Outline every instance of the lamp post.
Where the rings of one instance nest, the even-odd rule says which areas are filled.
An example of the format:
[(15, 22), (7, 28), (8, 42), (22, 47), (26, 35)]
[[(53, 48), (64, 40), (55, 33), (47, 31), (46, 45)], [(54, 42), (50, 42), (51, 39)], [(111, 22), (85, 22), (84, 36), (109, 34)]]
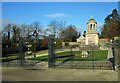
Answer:
[[(35, 44), (35, 52), (36, 52), (36, 48), (37, 38), (38, 34), (36, 29), (33, 34), (33, 35), (35, 38), (34, 42)], [(34, 54), (34, 58), (36, 58), (36, 53)]]

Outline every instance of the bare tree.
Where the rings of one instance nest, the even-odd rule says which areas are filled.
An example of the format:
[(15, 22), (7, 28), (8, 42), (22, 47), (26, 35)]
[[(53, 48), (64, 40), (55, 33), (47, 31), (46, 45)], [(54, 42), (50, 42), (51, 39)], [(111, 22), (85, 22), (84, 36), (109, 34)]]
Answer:
[(27, 24), (23, 23), (25, 24), (21, 24), (20, 26), (21, 34), (23, 37), (27, 37), (27, 31), (28, 33), (27, 28), (28, 27)]
[(65, 22), (62, 21), (58, 22), (60, 21), (52, 20), (49, 24), (47, 30), (46, 28), (46, 33), (48, 33), (54, 35), (54, 37), (59, 37), (60, 33), (60, 32), (65, 26), (66, 22), (64, 21)]
[(16, 47), (16, 44), (19, 39), (20, 31), (19, 26), (14, 24), (12, 27), (13, 31), (12, 42), (13, 40), (13, 47)]
[(40, 37), (42, 33), (42, 26), (39, 21), (36, 21), (32, 23), (31, 26), (32, 27), (34, 32), (35, 32), (35, 30), (38, 35), (38, 37)]
[(10, 37), (12, 29), (12, 25), (11, 24), (7, 24), (9, 25), (6, 25), (3, 31), (4, 33), (5, 31), (5, 35), (7, 31), (7, 41), (10, 41)]

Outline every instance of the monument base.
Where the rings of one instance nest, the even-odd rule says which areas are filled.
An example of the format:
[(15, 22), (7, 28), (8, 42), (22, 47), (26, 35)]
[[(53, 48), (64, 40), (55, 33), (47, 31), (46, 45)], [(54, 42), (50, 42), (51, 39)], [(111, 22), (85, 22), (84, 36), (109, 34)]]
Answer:
[(82, 51), (81, 56), (83, 58), (88, 57), (88, 52), (86, 51)]

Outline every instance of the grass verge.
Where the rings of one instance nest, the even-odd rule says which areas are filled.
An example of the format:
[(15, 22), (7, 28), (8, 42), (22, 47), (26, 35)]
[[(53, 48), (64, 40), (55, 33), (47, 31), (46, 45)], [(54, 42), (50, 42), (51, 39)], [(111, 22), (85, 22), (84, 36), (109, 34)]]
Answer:
[[(73, 51), (72, 53), (71, 51), (61, 52), (61, 53), (56, 53), (56, 56), (63, 56), (63, 58), (56, 58), (56, 61), (64, 61), (66, 58), (65, 56), (71, 55), (71, 54), (76, 56), (72, 56), (72, 57), (67, 57), (70, 58), (71, 61), (90, 61), (91, 59), (92, 61), (105, 60), (107, 59), (108, 51), (107, 50), (96, 50), (96, 51), (88, 51), (89, 54), (91, 55), (85, 58), (83, 58), (81, 57), (81, 51)], [(36, 58), (29, 58), (29, 60), (39, 60), (39, 61), (47, 61), (48, 60), (48, 55), (37, 57)], [(77, 55), (77, 56), (76, 55)], [(65, 58), (64, 58), (65, 57)]]

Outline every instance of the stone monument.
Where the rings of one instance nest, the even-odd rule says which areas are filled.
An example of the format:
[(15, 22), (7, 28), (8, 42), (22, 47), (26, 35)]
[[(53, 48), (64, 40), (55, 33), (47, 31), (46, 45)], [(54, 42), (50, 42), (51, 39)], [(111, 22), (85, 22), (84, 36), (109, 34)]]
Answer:
[(86, 50), (82, 50), (81, 57), (83, 58), (88, 57), (89, 54), (88, 53)]
[(88, 32), (86, 34), (86, 43), (85, 41), (86, 45), (96, 45), (97, 47), (98, 43), (98, 38), (99, 40), (98, 35), (98, 33), (96, 28), (97, 26), (97, 22), (91, 17), (87, 24), (88, 24)]

